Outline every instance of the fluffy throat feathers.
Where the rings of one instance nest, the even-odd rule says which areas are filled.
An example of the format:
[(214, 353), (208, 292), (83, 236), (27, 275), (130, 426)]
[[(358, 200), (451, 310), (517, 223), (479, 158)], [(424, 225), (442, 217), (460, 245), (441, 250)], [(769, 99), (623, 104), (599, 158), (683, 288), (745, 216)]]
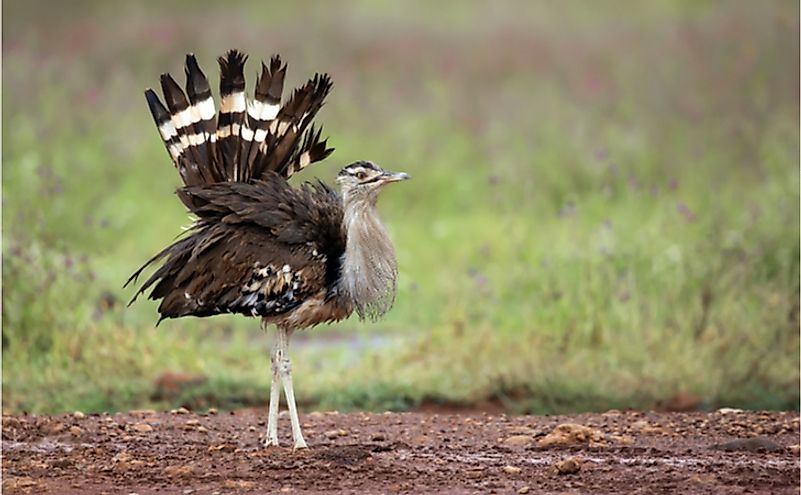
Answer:
[(394, 249), (388, 234), (377, 213), (375, 198), (350, 198), (346, 196), (344, 203), (344, 227), (347, 233), (346, 249), (342, 259), (342, 268), (341, 287), (354, 306), (360, 318), (375, 320), (384, 315), (393, 305), (396, 291), (397, 265)]

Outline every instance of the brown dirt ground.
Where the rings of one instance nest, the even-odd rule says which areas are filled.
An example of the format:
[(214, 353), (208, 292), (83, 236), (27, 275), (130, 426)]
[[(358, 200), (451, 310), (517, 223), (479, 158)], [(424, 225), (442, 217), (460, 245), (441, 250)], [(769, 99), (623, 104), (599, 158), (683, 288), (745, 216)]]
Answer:
[[(710, 413), (651, 413), (610, 411), (606, 413), (565, 416), (508, 416), (495, 414), (367, 413), (314, 413), (301, 415), (309, 450), (292, 452), (291, 448), (264, 449), (259, 445), (265, 429), (265, 410), (251, 410), (214, 414), (194, 414), (183, 411), (167, 413), (141, 411), (115, 415), (3, 416), (2, 469), (4, 493), (138, 493), (221, 494), (266, 493), (662, 493), (799, 493), (799, 414), (726, 411)], [(280, 425), (281, 441), (291, 446), (288, 418), (282, 414)]]

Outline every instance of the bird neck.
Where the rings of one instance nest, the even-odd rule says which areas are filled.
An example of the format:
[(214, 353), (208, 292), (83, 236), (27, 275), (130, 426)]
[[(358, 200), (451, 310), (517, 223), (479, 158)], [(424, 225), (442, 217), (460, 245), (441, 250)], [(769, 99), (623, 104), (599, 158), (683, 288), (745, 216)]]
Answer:
[(346, 194), (344, 198), (344, 226), (347, 236), (346, 248), (342, 260), (341, 287), (355, 308), (361, 319), (367, 317), (374, 320), (386, 313), (393, 306), (396, 288), (397, 266), (394, 249), (390, 238), (378, 215), (375, 197), (353, 197)]

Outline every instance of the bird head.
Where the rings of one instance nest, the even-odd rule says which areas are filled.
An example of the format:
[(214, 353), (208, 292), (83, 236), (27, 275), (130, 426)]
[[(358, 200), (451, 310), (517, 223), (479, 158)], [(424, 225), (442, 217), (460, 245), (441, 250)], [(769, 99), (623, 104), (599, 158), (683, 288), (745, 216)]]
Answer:
[(388, 183), (403, 181), (411, 178), (408, 174), (401, 172), (393, 172), (384, 170), (372, 162), (366, 161), (357, 161), (347, 166), (340, 171), (337, 176), (336, 181), (341, 187), (343, 195), (346, 199), (368, 199), (375, 200), (379, 191)]

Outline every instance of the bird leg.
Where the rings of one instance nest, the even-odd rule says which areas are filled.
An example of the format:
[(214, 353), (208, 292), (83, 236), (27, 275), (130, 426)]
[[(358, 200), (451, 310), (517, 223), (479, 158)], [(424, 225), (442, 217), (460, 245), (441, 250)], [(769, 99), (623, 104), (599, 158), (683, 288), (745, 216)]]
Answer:
[[(277, 369), (277, 374), (283, 386), (289, 411), (290, 418), (295, 449), (308, 448), (302, 434), (295, 401), (291, 375), (292, 367), (288, 352), (289, 339), (293, 331), (291, 330), (279, 327), (276, 329), (272, 355), (274, 370)], [(276, 372), (274, 371), (274, 377), (276, 376)]]
[(271, 359), (272, 377), (270, 393), (270, 399), (268, 413), (267, 436), (264, 442), (264, 447), (279, 446), (277, 431), (278, 414), (280, 395), (280, 381), (277, 363), (274, 357), (275, 353), (271, 351)]

